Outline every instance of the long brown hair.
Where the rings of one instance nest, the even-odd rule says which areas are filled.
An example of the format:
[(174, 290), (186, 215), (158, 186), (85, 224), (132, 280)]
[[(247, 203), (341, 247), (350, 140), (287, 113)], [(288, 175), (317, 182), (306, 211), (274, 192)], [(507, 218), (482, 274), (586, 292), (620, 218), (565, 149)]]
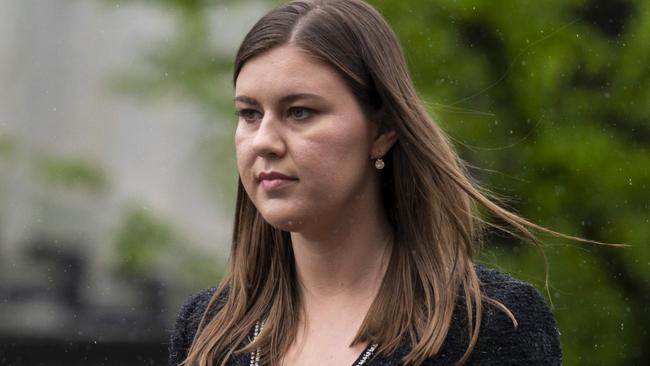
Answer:
[[(386, 214), (394, 231), (394, 247), (381, 287), (352, 343), (375, 342), (380, 345), (379, 352), (389, 354), (397, 350), (404, 340), (409, 342), (410, 352), (403, 357), (404, 363), (419, 364), (439, 351), (450, 328), (452, 316), (459, 294), (464, 298), (470, 338), (465, 353), (457, 362), (465, 363), (477, 341), (484, 302), (490, 303), (506, 313), (516, 326), (516, 319), (504, 305), (482, 295), (473, 263), (476, 245), (485, 222), (478, 216), (478, 205), (535, 243), (531, 229), (558, 234), (534, 224), (500, 207), (490, 195), (471, 180), (463, 164), (443, 132), (427, 113), (413, 86), (398, 39), (382, 16), (369, 5), (359, 0), (317, 0), (312, 1), (295, 1), (275, 9), (258, 21), (245, 37), (236, 56), (234, 71), (234, 83), (246, 61), (271, 49), (290, 43), (328, 65), (340, 75), (366, 111), (380, 111), (382, 128), (396, 131), (399, 139), (385, 157), (386, 167), (381, 176), (381, 194)], [(224, 365), (234, 354), (260, 349), (262, 364), (276, 364), (295, 338), (301, 304), (296, 285), (294, 260), (289, 233), (274, 228), (264, 220), (245, 192), (240, 180), (237, 196), (230, 268), (207, 308), (227, 292), (227, 301), (213, 317), (205, 315), (184, 364), (190, 366)], [(265, 326), (254, 342), (245, 346), (256, 321), (265, 320)]]

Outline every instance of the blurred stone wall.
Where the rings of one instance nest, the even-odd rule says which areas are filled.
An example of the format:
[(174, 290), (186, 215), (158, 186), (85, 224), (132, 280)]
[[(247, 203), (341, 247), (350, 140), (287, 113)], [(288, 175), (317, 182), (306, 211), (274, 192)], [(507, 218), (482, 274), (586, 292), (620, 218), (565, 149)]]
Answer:
[[(199, 148), (206, 135), (215, 135), (215, 126), (206, 124), (199, 108), (170, 95), (159, 96), (155, 103), (147, 103), (115, 90), (112, 86), (123, 70), (151, 71), (143, 61), (143, 51), (171, 37), (177, 26), (172, 11), (138, 1), (6, 0), (0, 1), (0, 364), (38, 364), (39, 351), (53, 363), (70, 364), (72, 359), (91, 362), (93, 349), (118, 358), (121, 365), (130, 357), (135, 362), (160, 357), (178, 305), (191, 292), (218, 281), (217, 275), (227, 255), (233, 197), (225, 196), (205, 178)], [(211, 16), (214, 33), (225, 53), (231, 53), (248, 24), (237, 21), (256, 17), (262, 9), (253, 2), (233, 11), (216, 5)], [(183, 270), (194, 256), (203, 258), (206, 271), (198, 274)], [(128, 244), (139, 237), (148, 238), (148, 247)], [(68, 357), (66, 361), (57, 361), (52, 352)], [(138, 352), (119, 352), (129, 348), (142, 350)], [(102, 364), (112, 364), (106, 356)]]

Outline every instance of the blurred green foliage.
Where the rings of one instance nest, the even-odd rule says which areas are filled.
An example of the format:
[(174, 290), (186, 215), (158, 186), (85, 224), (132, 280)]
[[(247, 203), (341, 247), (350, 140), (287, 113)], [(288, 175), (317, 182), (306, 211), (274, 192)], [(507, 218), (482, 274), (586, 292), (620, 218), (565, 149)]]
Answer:
[[(631, 244), (629, 248), (620, 249), (583, 244), (542, 236), (550, 265), (551, 294), (561, 332), (566, 365), (597, 364), (641, 364), (647, 359), (650, 261), (647, 244), (650, 237), (648, 208), (650, 181), (650, 68), (650, 3), (643, 1), (587, 1), (583, 0), (513, 1), (372, 1), (389, 20), (401, 40), (421, 96), (428, 101), (434, 117), (454, 139), (463, 158), (473, 166), (472, 174), (488, 188), (511, 198), (508, 205), (532, 221), (561, 232), (598, 241)], [(480, 259), (544, 288), (544, 265), (538, 251), (518, 243), (516, 239), (492, 232)]]
[[(472, 166), (471, 174), (492, 191), (510, 197), (509, 206), (532, 221), (557, 231), (598, 241), (630, 244), (629, 248), (616, 248), (571, 242), (547, 236), (542, 236), (549, 259), (551, 293), (562, 338), (566, 365), (644, 364), (648, 358), (650, 299), (649, 211), (650, 159), (650, 2), (639, 0), (503, 0), (413, 0), (407, 1), (371, 0), (390, 22), (401, 40), (418, 90), (435, 118), (451, 136), (463, 158)], [(178, 17), (177, 39), (150, 49), (142, 55), (157, 71), (146, 81), (135, 79), (121, 83), (148, 95), (174, 90), (200, 106), (223, 133), (214, 142), (212, 167), (228, 178), (214, 182), (233, 186), (228, 171), (235, 171), (231, 161), (222, 157), (232, 153), (232, 144), (227, 142), (233, 123), (222, 116), (231, 108), (230, 64), (234, 52), (208, 40), (208, 14), (248, 2), (148, 1), (163, 6)], [(492, 231), (480, 259), (544, 289), (544, 265), (539, 252), (513, 238)], [(268, 1), (269, 8), (278, 1)]]
[(6, 158), (4, 159), (11, 157), (15, 150), (16, 146), (16, 142), (12, 137), (5, 134), (0, 134), (0, 158)]
[(153, 272), (153, 266), (156, 264), (158, 255), (161, 251), (170, 246), (175, 240), (175, 234), (171, 224), (166, 222), (150, 213), (147, 209), (139, 207), (131, 207), (125, 214), (121, 225), (116, 236), (116, 251), (119, 257), (119, 268), (122, 273), (128, 275), (141, 276), (145, 274)]
[(75, 157), (67, 158), (48, 155), (41, 157), (35, 161), (34, 168), (37, 175), (47, 184), (53, 186), (62, 186), (68, 188), (82, 188), (93, 191), (102, 192), (108, 188), (109, 183), (107, 175), (101, 166), (94, 162), (83, 158)]
[(221, 278), (225, 270), (223, 258), (214, 258), (197, 251), (189, 251), (185, 248), (188, 241), (182, 233), (175, 227), (174, 223), (155, 213), (155, 210), (142, 206), (131, 204), (125, 209), (122, 220), (115, 233), (114, 250), (116, 258), (116, 268), (121, 276), (134, 280), (146, 278), (154, 276), (170, 284), (194, 290), (198, 287), (205, 287), (214, 286), (215, 279)]

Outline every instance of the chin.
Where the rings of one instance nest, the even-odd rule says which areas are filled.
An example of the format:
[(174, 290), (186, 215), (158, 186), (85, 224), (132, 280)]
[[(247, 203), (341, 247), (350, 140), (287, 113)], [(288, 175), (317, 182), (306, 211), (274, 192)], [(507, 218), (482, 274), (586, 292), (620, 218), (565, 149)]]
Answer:
[(291, 232), (295, 232), (300, 231), (304, 224), (304, 220), (298, 218), (279, 215), (270, 215), (262, 213), (262, 216), (267, 223), (277, 229), (284, 231)]

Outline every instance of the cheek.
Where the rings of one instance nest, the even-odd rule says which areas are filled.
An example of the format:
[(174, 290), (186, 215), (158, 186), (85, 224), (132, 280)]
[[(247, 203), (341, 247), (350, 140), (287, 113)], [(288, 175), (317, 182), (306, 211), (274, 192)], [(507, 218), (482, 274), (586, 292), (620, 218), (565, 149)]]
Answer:
[(356, 165), (358, 168), (364, 160), (368, 157), (369, 149), (367, 142), (367, 133), (363, 127), (363, 122), (356, 122), (354, 123), (349, 123), (353, 126), (347, 126), (338, 130), (328, 136), (328, 140), (325, 144), (327, 148), (328, 161), (336, 166), (345, 166)]
[(242, 179), (246, 179), (249, 174), (250, 176), (252, 163), (254, 160), (254, 155), (250, 145), (250, 139), (245, 136), (238, 129), (235, 135), (235, 146), (236, 160), (238, 172)]
[(298, 156), (294, 156), (294, 159), (299, 159), (303, 172), (307, 172), (312, 178), (311, 182), (318, 185), (324, 190), (328, 185), (334, 190), (342, 190), (341, 184), (353, 184), (363, 174), (369, 160), (368, 148), (360, 133), (348, 130), (322, 136), (317, 140), (306, 140), (300, 149), (303, 153)]

